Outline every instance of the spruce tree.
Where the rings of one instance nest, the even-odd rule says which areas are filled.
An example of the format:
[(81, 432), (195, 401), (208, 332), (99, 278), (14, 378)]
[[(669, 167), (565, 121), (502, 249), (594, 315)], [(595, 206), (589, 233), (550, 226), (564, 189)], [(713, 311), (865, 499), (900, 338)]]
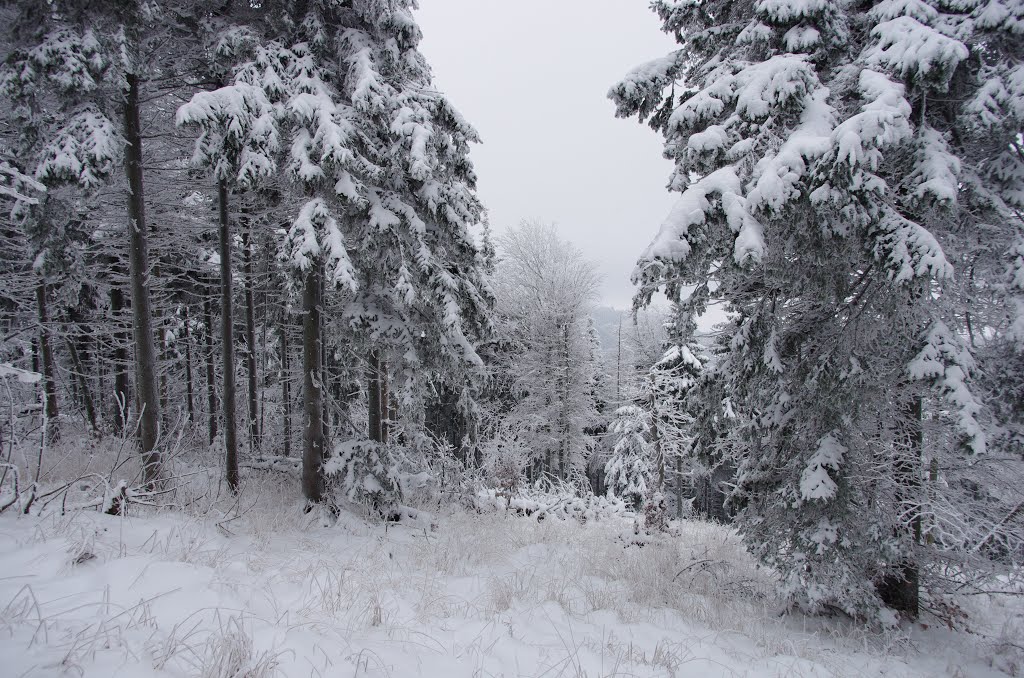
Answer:
[(724, 299), (730, 312), (730, 349), (717, 369), (725, 398), (742, 424), (729, 427), (728, 446), (739, 467), (733, 501), (740, 509), (740, 527), (753, 553), (780, 572), (788, 600), (811, 612), (832, 607), (869, 618), (891, 620), (883, 604), (916, 616), (918, 579), (928, 556), (922, 547), (922, 398), (941, 398), (956, 414), (951, 423), (966, 455), (986, 453), (981, 406), (969, 387), (973, 363), (950, 305), (959, 235), (983, 228), (1003, 257), (1013, 243), (1013, 201), (1020, 198), (1020, 63), (1019, 13), (993, 2), (943, 3), (884, 0), (855, 10), (840, 3), (787, 0), (695, 3), (658, 0), (651, 4), (681, 49), (633, 71), (609, 92), (621, 116), (637, 115), (665, 135), (665, 152), (676, 164), (668, 186), (682, 196), (636, 267), (637, 303), (644, 306), (659, 288), (700, 315), (711, 298)]
[[(369, 443), (350, 446), (344, 483), (356, 488), (380, 487), (372, 501), (387, 504), (398, 499), (394, 468), (385, 444), (396, 399), (404, 401), (410, 427), (422, 426), (424, 387), (430, 380), (446, 380), (466, 395), (483, 368), (474, 343), (489, 331), (489, 291), (482, 275), (480, 258), (469, 230), (482, 216), (468, 151), (477, 134), (430, 84), (430, 72), (417, 47), (421, 35), (410, 14), (411, 1), (356, 1), (341, 6), (332, 2), (289, 4), (245, 14), (230, 36), (254, 41), (238, 54), (231, 69), (236, 84), (209, 94), (230, 99), (229, 89), (256, 91), (275, 105), (270, 119), (280, 135), (280, 153), (265, 156), (288, 173), (295, 186), (292, 216), (281, 246), (282, 258), (302, 292), (304, 339), (304, 489), (311, 502), (324, 500), (323, 466), (330, 453), (324, 411), (326, 376), (322, 366), (335, 355), (322, 334), (324, 307), (336, 309), (348, 348), (357, 351), (368, 364), (366, 391), (370, 402)], [(351, 496), (366, 499), (361, 490)]]
[(128, 243), (137, 389), (139, 406), (139, 437), (146, 482), (158, 479), (162, 462), (159, 447), (160, 406), (157, 384), (158, 370), (151, 305), (148, 234), (145, 207), (142, 137), (140, 122), (141, 94), (147, 65), (140, 56), (147, 37), (162, 18), (151, 3), (128, 0), (112, 0), (85, 4), (74, 2), (16, 3), (13, 19), (7, 24), (7, 44), (12, 46), (4, 65), (0, 88), (13, 104), (10, 111), (21, 131), (20, 149), (33, 158), (35, 177), (48, 186), (74, 187), (82, 199), (113, 180), (123, 180), (127, 188), (124, 204), (128, 219)]

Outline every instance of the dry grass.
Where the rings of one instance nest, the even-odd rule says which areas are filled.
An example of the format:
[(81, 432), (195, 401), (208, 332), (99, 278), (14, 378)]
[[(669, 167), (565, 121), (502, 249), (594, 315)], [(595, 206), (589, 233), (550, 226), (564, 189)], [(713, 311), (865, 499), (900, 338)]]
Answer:
[[(519, 637), (514, 618), (538, 619), (553, 630), (556, 648), (537, 671), (523, 670), (523, 675), (572, 676), (685, 675), (712, 667), (694, 649), (713, 645), (723, 657), (739, 664), (760, 663), (779, 675), (813, 675), (810, 664), (838, 675), (858, 675), (862, 667), (848, 658), (913, 657), (915, 649), (906, 636), (877, 635), (841, 621), (780, 618), (773, 574), (755, 566), (732, 529), (700, 521), (679, 522), (671, 535), (637, 539), (628, 521), (579, 522), (457, 512), (444, 516), (438, 529), (386, 527), (345, 514), (328, 530), (319, 516), (304, 513), (294, 479), (274, 472), (249, 472), (238, 498), (224, 492), (207, 451), (179, 455), (172, 467), (182, 480), (169, 509), (139, 508), (128, 520), (144, 516), (149, 534), (121, 535), (113, 518), (101, 528), (94, 514), (52, 512), (34, 520), (33, 544), (61, 540), (66, 572), (129, 557), (210, 570), (211, 587), (245, 603), (250, 610), (205, 608), (169, 626), (153, 616), (153, 599), (118, 608), (103, 591), (71, 601), (42, 600), (30, 585), (0, 604), (0, 626), (32, 646), (44, 645), (60, 649), (64, 669), (86, 666), (101, 652), (119, 652), (133, 660), (204, 678), (277, 676), (296, 657), (275, 648), (294, 634), (319, 637), (317, 658), (301, 656), (302, 675), (337, 675), (343, 657), (346, 673), (388, 675), (389, 661), (352, 639), (378, 636), (414, 652), (464, 654), (483, 666), (495, 628), (508, 623), (508, 637)], [(1020, 668), (1022, 622), (1010, 618), (992, 638), (993, 665), (1011, 675)], [(664, 629), (664, 637), (642, 646), (608, 633), (572, 633), (572, 623), (592, 629), (598, 618)], [(75, 463), (64, 462), (49, 475), (53, 483), (111, 463), (120, 453), (112, 444)], [(443, 639), (443, 630), (452, 618), (490, 630), (473, 639)]]

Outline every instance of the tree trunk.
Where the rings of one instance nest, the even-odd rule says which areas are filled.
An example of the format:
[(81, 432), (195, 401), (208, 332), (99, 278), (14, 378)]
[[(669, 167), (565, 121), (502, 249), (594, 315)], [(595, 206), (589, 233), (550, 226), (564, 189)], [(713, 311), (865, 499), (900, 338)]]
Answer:
[(258, 401), (258, 381), (256, 359), (255, 320), (255, 312), (253, 286), (254, 279), (251, 248), (251, 224), (249, 224), (243, 233), (244, 275), (244, 292), (246, 308), (246, 340), (247, 348), (246, 357), (248, 384), (248, 405), (250, 452), (253, 456), (257, 456), (260, 446), (260, 439)]
[(231, 491), (237, 493), (239, 486), (239, 477), (236, 420), (235, 360), (234, 355), (232, 289), (230, 228), (228, 206), (228, 191), (226, 179), (218, 179), (219, 214), (219, 234), (222, 317), (221, 327), (223, 385), (222, 396), (224, 441), (225, 445), (226, 479)]
[[(904, 503), (920, 502), (920, 473), (923, 455), (923, 404), (921, 396), (915, 396), (905, 407), (904, 426), (906, 426), (905, 449), (901, 450), (902, 456), (895, 465), (894, 478), (897, 484), (897, 500)], [(919, 590), (920, 576), (917, 564), (911, 555), (899, 565), (899, 570), (883, 578), (878, 587), (879, 596), (886, 605), (912, 619), (916, 619), (919, 614)], [(914, 518), (908, 527), (915, 544), (919, 544), (922, 537), (922, 524), (919, 504), (913, 511)], [(902, 505), (899, 510), (907, 510)]]
[(387, 415), (387, 391), (386, 376), (383, 372), (385, 368), (378, 351), (372, 350), (369, 355), (367, 375), (368, 417), (368, 436), (370, 440), (380, 443), (387, 443), (387, 432), (385, 422)]
[(380, 402), (381, 423), (380, 442), (385, 444), (389, 443), (391, 420), (390, 395), (386, 361), (379, 358), (378, 365), (378, 371)]
[(280, 357), (281, 365), (280, 378), (282, 394), (283, 422), (283, 456), (290, 456), (291, 446), (291, 389), (289, 369), (289, 350), (287, 324), (288, 320), (287, 315), (283, 316), (280, 331)]
[(676, 488), (677, 518), (682, 519), (683, 515), (684, 490), (683, 485), (682, 462), (681, 457), (677, 455), (675, 460), (676, 482)]
[(116, 403), (116, 408), (114, 420), (114, 429), (117, 434), (122, 434), (127, 427), (129, 412), (129, 380), (127, 368), (129, 358), (128, 353), (129, 336), (122, 322), (121, 313), (125, 308), (125, 302), (122, 290), (116, 286), (111, 288), (110, 295), (111, 310), (119, 327), (114, 336), (113, 356), (114, 368), (114, 391)]
[[(171, 354), (167, 339), (167, 320), (158, 310), (155, 321), (158, 328), (157, 339), (159, 347), (159, 365), (165, 366), (171, 363)], [(160, 410), (163, 416), (167, 418), (170, 408), (168, 375), (166, 370), (162, 369), (159, 375), (158, 391), (160, 400)], [(153, 277), (159, 279), (160, 272), (157, 265), (153, 265)]]
[(265, 285), (262, 303), (263, 311), (262, 336), (262, 342), (263, 350), (261, 354), (261, 361), (259, 372), (263, 377), (263, 388), (260, 389), (259, 406), (259, 421), (260, 441), (262, 444), (262, 437), (266, 430), (266, 394), (269, 383), (269, 352), (268, 348), (269, 344), (269, 306), (267, 298), (266, 286)]
[(326, 318), (322, 310), (322, 304), (325, 294), (326, 276), (320, 274), (319, 309), (318, 316), (320, 324), (319, 328), (320, 345), (319, 354), (321, 362), (319, 375), (322, 412), (321, 416), (323, 421), (325, 440), (325, 449), (329, 442), (326, 438), (330, 421), (328, 408), (329, 398), (329, 391), (328, 350), (324, 340), (327, 335), (326, 328)]
[(183, 338), (185, 346), (185, 365), (186, 389), (187, 401), (186, 399), (188, 422), (194, 421), (194, 390), (192, 366), (191, 337), (189, 323), (188, 303), (184, 303), (182, 307), (183, 309)]
[(302, 475), (303, 494), (309, 503), (318, 503), (324, 500), (323, 466), (326, 444), (325, 422), (323, 416), (323, 398), (321, 314), (321, 280), (323, 263), (318, 259), (313, 261), (305, 275), (302, 298), (303, 326), (303, 405), (305, 421)]
[(217, 403), (215, 379), (215, 356), (213, 336), (213, 320), (210, 299), (206, 298), (203, 302), (205, 349), (208, 408), (208, 425), (209, 441), (212, 445), (217, 436), (218, 431), (217, 424)]
[(130, 236), (130, 271), (135, 342), (136, 386), (141, 407), (140, 418), (140, 439), (144, 470), (143, 476), (146, 483), (154, 483), (160, 476), (162, 459), (157, 446), (160, 433), (159, 395), (157, 389), (157, 367), (149, 289), (149, 262), (143, 188), (143, 160), (139, 114), (139, 95), (137, 74), (126, 73), (127, 86), (124, 105), (125, 153), (125, 168), (129, 190), (128, 205), (128, 228)]
[(47, 439), (51, 441), (57, 440), (59, 436), (58, 418), (59, 414), (54, 367), (54, 360), (49, 335), (46, 284), (41, 278), (36, 287), (36, 296), (39, 327), (39, 340), (41, 359), (41, 368), (43, 376), (43, 384), (45, 416), (47, 421)]

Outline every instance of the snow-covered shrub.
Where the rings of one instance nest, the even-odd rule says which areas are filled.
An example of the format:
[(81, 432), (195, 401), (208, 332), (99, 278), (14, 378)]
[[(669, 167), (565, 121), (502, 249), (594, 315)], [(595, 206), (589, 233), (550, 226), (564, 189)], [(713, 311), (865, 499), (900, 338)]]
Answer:
[(573, 520), (584, 523), (632, 515), (623, 501), (613, 496), (606, 497), (587, 493), (580, 493), (568, 483), (556, 483), (542, 482), (529, 486), (523, 486), (512, 492), (505, 492), (499, 489), (487, 488), (478, 491), (475, 498), (475, 508), (481, 512), (505, 511), (542, 520), (549, 517), (565, 520)]
[(532, 453), (518, 438), (504, 427), (501, 427), (494, 436), (482, 445), (482, 461), (481, 468), (486, 483), (506, 494), (517, 492), (525, 476), (527, 468), (532, 460)]
[(401, 500), (401, 488), (397, 461), (390, 446), (366, 440), (353, 440), (340, 443), (335, 446), (334, 454), (323, 466), (324, 473), (335, 490), (337, 499), (351, 503), (367, 506), (382, 515), (391, 515)]
[(668, 522), (668, 507), (667, 502), (664, 496), (661, 492), (651, 492), (645, 501), (644, 508), (644, 525), (647, 530), (663, 531), (667, 528)]

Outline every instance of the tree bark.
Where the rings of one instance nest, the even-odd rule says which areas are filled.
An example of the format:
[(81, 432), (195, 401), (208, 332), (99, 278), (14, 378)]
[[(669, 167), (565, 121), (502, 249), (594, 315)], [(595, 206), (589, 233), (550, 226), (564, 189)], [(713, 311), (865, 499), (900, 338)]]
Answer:
[[(319, 375), (320, 381), (320, 390), (322, 410), (322, 419), (326, 438), (330, 420), (328, 407), (330, 376), (328, 368), (328, 355), (329, 349), (325, 346), (324, 339), (327, 335), (325, 315), (322, 311), (322, 303), (325, 296), (326, 276), (320, 274), (319, 309), (318, 315), (320, 324), (319, 328), (320, 344), (320, 350), (319, 354), (321, 362)], [(325, 438), (325, 447), (329, 443)]]
[(675, 459), (676, 483), (677, 518), (682, 519), (683, 517), (683, 512), (684, 492), (683, 483), (682, 462), (681, 457), (677, 455)]
[(386, 361), (379, 359), (378, 364), (378, 370), (381, 422), (380, 441), (385, 444), (389, 442), (390, 428), (390, 418), (391, 414), (390, 405), (390, 398), (388, 378)]
[(370, 440), (380, 443), (386, 443), (386, 435), (384, 421), (386, 414), (386, 403), (385, 399), (386, 385), (382, 378), (382, 362), (377, 351), (373, 350), (369, 353), (367, 376), (368, 415), (368, 436)]
[(239, 476), (236, 421), (236, 401), (233, 323), (231, 249), (227, 183), (225, 179), (218, 179), (219, 216), (219, 232), (222, 317), (221, 325), (223, 386), (222, 399), (226, 470), (226, 480), (231, 491), (237, 493), (239, 486)]
[(283, 456), (290, 456), (292, 428), (291, 415), (291, 389), (289, 369), (289, 350), (287, 324), (288, 320), (287, 315), (283, 313), (282, 324), (280, 331), (280, 360), (281, 366), (280, 377), (282, 396), (283, 420)]
[(187, 400), (186, 400), (188, 420), (190, 422), (194, 421), (194, 390), (192, 366), (191, 337), (189, 323), (188, 303), (187, 302), (182, 305), (183, 311), (183, 338), (185, 346), (185, 364), (186, 390)]
[(302, 298), (303, 326), (303, 405), (305, 422), (302, 474), (302, 487), (305, 498), (311, 503), (321, 503), (324, 499), (323, 465), (326, 445), (325, 424), (323, 414), (323, 399), (321, 313), (321, 295), (322, 261), (315, 259), (305, 274)]
[(128, 205), (128, 220), (133, 319), (135, 340), (136, 384), (141, 409), (140, 418), (140, 442), (143, 461), (143, 476), (146, 483), (154, 483), (160, 476), (162, 458), (157, 446), (160, 433), (159, 395), (157, 389), (157, 367), (149, 289), (149, 260), (143, 186), (143, 160), (139, 113), (139, 95), (138, 78), (135, 73), (126, 73), (126, 85), (124, 106), (125, 168), (129, 190)]
[(250, 452), (253, 456), (257, 456), (260, 445), (259, 414), (258, 407), (258, 381), (256, 359), (255, 320), (255, 312), (253, 288), (253, 271), (251, 247), (251, 224), (248, 224), (242, 235), (243, 241), (244, 292), (246, 308), (246, 340), (247, 348), (246, 355), (248, 395), (248, 412), (249, 424)]
[(127, 426), (130, 408), (129, 403), (129, 380), (127, 368), (129, 358), (128, 353), (129, 338), (121, 319), (121, 312), (126, 309), (123, 291), (119, 287), (113, 286), (110, 292), (110, 298), (111, 310), (119, 327), (114, 336), (113, 356), (114, 368), (114, 389), (116, 409), (114, 419), (114, 429), (117, 434), (122, 434)]
[(212, 445), (218, 435), (217, 416), (218, 410), (215, 379), (215, 353), (213, 335), (213, 318), (210, 298), (205, 298), (203, 304), (204, 324), (205, 352), (208, 406), (208, 425), (209, 441)]
[(59, 414), (52, 348), (49, 336), (49, 328), (47, 304), (47, 292), (45, 283), (41, 278), (36, 287), (36, 296), (39, 327), (39, 340), (41, 360), (41, 368), (43, 376), (44, 408), (47, 424), (47, 439), (51, 441), (57, 440), (59, 436), (58, 418)]

